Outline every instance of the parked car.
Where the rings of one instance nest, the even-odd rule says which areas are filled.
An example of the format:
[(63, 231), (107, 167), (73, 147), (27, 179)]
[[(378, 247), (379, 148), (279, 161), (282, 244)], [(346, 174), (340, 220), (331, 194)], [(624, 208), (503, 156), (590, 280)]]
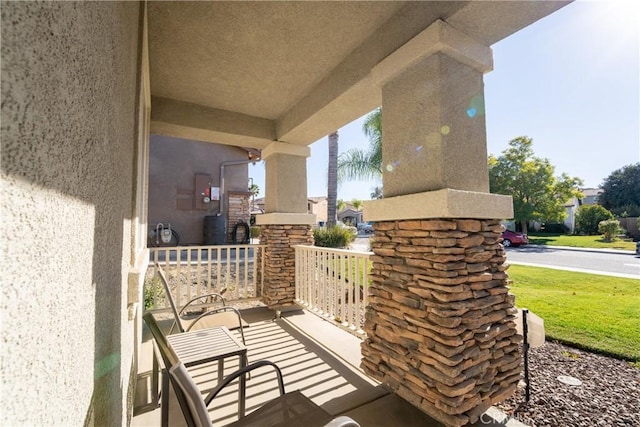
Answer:
[(357, 236), (358, 231), (357, 228), (349, 225), (347, 225), (341, 221), (337, 221), (336, 223), (336, 227), (344, 228), (349, 230), (354, 236)]
[(525, 245), (528, 244), (528, 237), (526, 234), (510, 231), (512, 230), (505, 230), (502, 234), (503, 241), (502, 242), (505, 247)]
[(370, 222), (363, 223), (359, 223), (357, 224), (357, 228), (359, 232), (369, 233), (373, 233), (373, 222), (369, 221)]
[(640, 241), (636, 243), (636, 254), (639, 254), (640, 256)]

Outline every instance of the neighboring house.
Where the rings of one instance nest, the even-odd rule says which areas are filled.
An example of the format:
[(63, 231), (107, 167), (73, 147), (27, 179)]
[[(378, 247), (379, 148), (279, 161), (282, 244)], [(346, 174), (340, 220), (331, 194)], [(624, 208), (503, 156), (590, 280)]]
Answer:
[(326, 223), (328, 217), (327, 216), (328, 201), (327, 197), (312, 197), (308, 198), (308, 212), (312, 214), (316, 215), (316, 224), (322, 224)]
[(584, 188), (580, 190), (584, 196), (580, 199), (574, 198), (565, 204), (566, 215), (564, 223), (572, 234), (575, 230), (575, 216), (578, 208), (583, 205), (592, 205), (597, 204), (598, 196), (604, 191), (599, 188)]
[[(320, 197), (309, 197), (307, 201), (307, 209), (309, 214), (316, 215), (316, 225), (323, 227), (327, 220), (327, 207), (328, 199), (325, 195)], [(359, 223), (363, 222), (363, 214), (362, 209), (355, 209), (350, 203), (346, 203), (346, 207), (337, 213), (337, 220), (349, 225), (355, 226)], [(251, 216), (265, 212), (265, 198), (256, 198), (251, 205)]]
[(348, 225), (355, 226), (359, 223), (363, 222), (363, 214), (362, 210), (358, 210), (352, 207), (351, 205), (347, 204), (347, 207), (343, 209), (337, 214), (338, 220)]
[[(149, 153), (148, 228), (151, 244), (155, 241), (157, 224), (170, 224), (180, 237), (180, 245), (197, 245), (213, 243), (204, 238), (204, 217), (209, 216), (217, 216), (224, 209), (222, 216), (226, 221), (227, 243), (231, 241), (231, 234), (235, 225), (240, 221), (249, 222), (250, 216), (249, 205), (251, 194), (248, 190), (248, 164), (253, 160), (257, 160), (255, 151), (236, 147), (155, 135), (151, 135)], [(222, 180), (225, 188), (220, 188)]]
[[(597, 198), (602, 192), (602, 190), (598, 188), (584, 188), (580, 190), (583, 193), (584, 197), (580, 199), (577, 198), (573, 198), (564, 205), (565, 209), (565, 217), (563, 224), (566, 226), (569, 233), (573, 233), (575, 230), (575, 216), (578, 208), (583, 205), (592, 205), (597, 203)], [(529, 231), (540, 231), (544, 225), (540, 222), (536, 221), (531, 221), (528, 226)], [(512, 220), (508, 221), (503, 221), (503, 225), (508, 229), (514, 231), (518, 231), (517, 224)]]

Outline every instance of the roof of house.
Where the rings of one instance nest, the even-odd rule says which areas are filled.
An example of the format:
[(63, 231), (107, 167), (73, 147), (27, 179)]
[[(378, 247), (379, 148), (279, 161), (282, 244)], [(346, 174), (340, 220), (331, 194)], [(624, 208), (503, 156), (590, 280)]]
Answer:
[(308, 200), (314, 203), (319, 203), (327, 200), (327, 197), (325, 196), (322, 196), (318, 197), (309, 197)]
[(603, 190), (600, 188), (582, 188), (581, 191), (584, 195), (586, 197), (591, 196), (595, 196), (599, 195), (603, 193)]

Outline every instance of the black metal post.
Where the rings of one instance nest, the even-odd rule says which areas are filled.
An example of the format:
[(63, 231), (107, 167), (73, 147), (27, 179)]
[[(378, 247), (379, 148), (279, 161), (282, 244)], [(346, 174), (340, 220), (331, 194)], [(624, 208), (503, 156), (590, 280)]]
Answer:
[(529, 343), (528, 342), (528, 331), (527, 316), (528, 310), (523, 308), (522, 312), (523, 336), (524, 369), (525, 385), (525, 402), (529, 403), (530, 397), (530, 383), (529, 379), (528, 358)]

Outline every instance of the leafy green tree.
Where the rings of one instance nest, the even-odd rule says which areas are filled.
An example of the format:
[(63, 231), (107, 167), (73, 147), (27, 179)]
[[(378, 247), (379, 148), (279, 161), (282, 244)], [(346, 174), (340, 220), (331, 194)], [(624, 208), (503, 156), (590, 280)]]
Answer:
[(337, 212), (338, 211), (342, 211), (346, 206), (346, 201), (345, 203), (342, 199), (338, 199), (336, 203)]
[(640, 209), (640, 161), (639, 163), (628, 165), (611, 173), (604, 181), (601, 187), (603, 191), (598, 198), (598, 202), (607, 209), (619, 215), (624, 211), (632, 215)]
[(554, 177), (554, 166), (546, 159), (535, 157), (532, 147), (534, 141), (525, 135), (509, 141), (509, 146), (499, 157), (489, 156), (489, 166), (490, 192), (512, 196), (514, 208), (514, 220), (521, 224), (523, 232), (527, 232), (527, 223), (531, 221), (554, 222), (561, 222), (566, 215), (564, 205), (572, 197), (580, 196), (579, 186), (582, 185), (582, 179), (571, 177), (564, 173), (559, 177)]
[(603, 221), (609, 220), (614, 218), (613, 214), (601, 205), (582, 205), (576, 210), (575, 222), (576, 232), (580, 234), (595, 235), (599, 233), (598, 228), (600, 223)]
[(354, 148), (341, 154), (338, 159), (338, 179), (341, 183), (347, 180), (366, 179), (380, 179), (382, 176), (382, 109), (378, 108), (368, 115), (363, 124), (363, 131), (369, 140), (369, 146), (366, 150)]

